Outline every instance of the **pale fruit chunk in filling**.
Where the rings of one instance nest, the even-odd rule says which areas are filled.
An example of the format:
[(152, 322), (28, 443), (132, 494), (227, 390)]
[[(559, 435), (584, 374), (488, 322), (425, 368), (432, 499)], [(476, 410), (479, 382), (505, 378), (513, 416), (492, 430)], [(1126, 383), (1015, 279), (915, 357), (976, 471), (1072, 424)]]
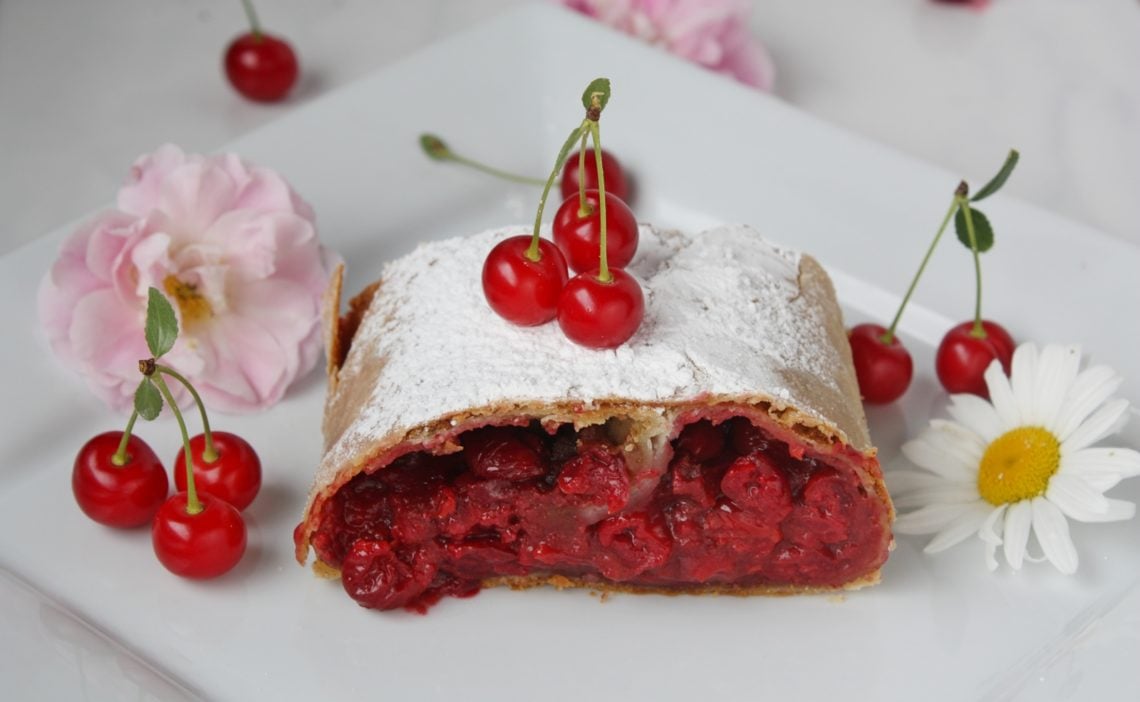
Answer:
[(468, 596), (477, 593), (483, 580), (505, 576), (564, 575), (584, 580), (663, 590), (701, 587), (836, 587), (877, 569), (887, 556), (887, 510), (847, 460), (789, 446), (739, 416), (716, 424), (706, 418), (688, 422), (654, 464), (630, 466), (621, 447), (611, 444), (602, 429), (576, 431), (566, 424), (550, 434), (538, 425), (485, 427), (464, 432), (458, 439), (464, 450), (441, 456), (413, 452), (372, 473), (358, 474), (329, 500), (311, 540), (322, 562), (340, 567), (344, 589), (361, 605), (382, 609), (405, 608), (423, 612), (445, 595)]

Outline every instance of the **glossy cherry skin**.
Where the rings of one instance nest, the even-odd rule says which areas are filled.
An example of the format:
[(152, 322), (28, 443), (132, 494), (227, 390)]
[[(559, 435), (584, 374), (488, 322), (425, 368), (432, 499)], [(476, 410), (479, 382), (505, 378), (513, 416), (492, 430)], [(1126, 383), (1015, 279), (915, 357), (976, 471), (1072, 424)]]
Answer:
[[(190, 439), (195, 483), (198, 490), (206, 492), (227, 502), (240, 511), (245, 509), (255, 498), (261, 486), (261, 462), (251, 445), (239, 436), (226, 432), (214, 431), (212, 435), (218, 456), (214, 463), (207, 463), (201, 458), (205, 447), (205, 437), (202, 433)], [(180, 449), (173, 464), (173, 471), (176, 489), (180, 491), (186, 490), (185, 451)]]
[(1007, 331), (998, 323), (982, 319), (982, 326), (986, 333), (985, 339), (976, 337), (971, 333), (974, 325), (973, 321), (964, 322), (950, 329), (939, 344), (935, 360), (937, 376), (948, 393), (971, 393), (988, 399), (989, 393), (983, 375), (993, 360), (998, 359), (1007, 376), (1010, 372), (1015, 343)]
[(626, 342), (636, 332), (644, 316), (644, 296), (637, 280), (621, 269), (610, 268), (612, 279), (607, 282), (599, 282), (597, 269), (578, 274), (568, 282), (561, 296), (558, 308), (558, 322), (565, 335), (572, 341), (580, 345), (592, 348), (614, 348)]
[(123, 435), (121, 431), (111, 431), (94, 436), (81, 448), (75, 460), (72, 477), (73, 494), (83, 512), (94, 521), (111, 527), (128, 528), (141, 526), (150, 522), (167, 497), (169, 486), (167, 474), (156, 454), (143, 440), (132, 434), (127, 445), (127, 462), (121, 467), (111, 463)]
[[(603, 148), (602, 153), (603, 170), (605, 178), (606, 191), (628, 202), (631, 195), (628, 180), (617, 158)], [(561, 193), (564, 198), (568, 198), (572, 195), (577, 195), (579, 191), (579, 152), (575, 151), (568, 157), (563, 169), (561, 184)], [(585, 184), (586, 189), (598, 189), (597, 172), (595, 155), (592, 150), (588, 150), (586, 155)]]
[(494, 247), (485, 260), (482, 276), (484, 294), (491, 308), (504, 319), (521, 326), (535, 326), (551, 321), (557, 316), (558, 302), (568, 279), (566, 262), (559, 248), (548, 240), (540, 239), (538, 262), (525, 257), (532, 238), (528, 234), (505, 239)]
[(283, 40), (263, 32), (259, 34), (248, 33), (240, 35), (231, 42), (225, 54), (224, 66), (227, 77), (235, 89), (248, 99), (261, 102), (273, 102), (283, 99), (297, 81), (299, 70), (298, 60), (291, 46)]
[(906, 391), (913, 377), (913, 359), (896, 334), (888, 345), (881, 340), (887, 329), (877, 324), (864, 323), (853, 327), (847, 332), (860, 392), (864, 401), (869, 404), (885, 404), (895, 401)]
[(186, 578), (207, 579), (221, 575), (233, 568), (240, 560), (245, 551), (247, 541), (245, 524), (238, 510), (225, 501), (202, 492), (197, 493), (204, 510), (194, 515), (186, 513), (187, 494), (179, 491), (164, 503), (155, 517), (152, 527), (152, 541), (155, 553), (161, 563), (172, 573)]
[[(590, 207), (590, 213), (583, 217), (579, 215), (579, 196), (575, 194), (564, 201), (558, 209), (553, 219), (552, 230), (554, 241), (565, 256), (569, 268), (576, 273), (598, 268), (600, 264), (600, 240), (601, 232), (600, 199), (598, 190), (586, 190), (586, 200)], [(619, 198), (610, 194), (607, 189), (606, 202), (607, 245), (608, 266), (622, 268), (628, 265), (637, 251), (639, 236), (637, 221), (631, 209)]]

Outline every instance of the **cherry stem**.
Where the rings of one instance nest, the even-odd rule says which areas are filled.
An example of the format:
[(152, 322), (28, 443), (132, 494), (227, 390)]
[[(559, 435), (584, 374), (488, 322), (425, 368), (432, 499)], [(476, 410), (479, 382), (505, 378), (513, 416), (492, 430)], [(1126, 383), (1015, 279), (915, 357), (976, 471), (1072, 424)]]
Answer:
[(187, 503), (186, 512), (190, 515), (195, 515), (203, 512), (203, 507), (197, 495), (193, 472), (193, 456), (190, 444), (189, 437), (184, 419), (167, 385), (159, 373), (151, 377), (176, 418), (182, 436), (187, 487)]
[(613, 280), (608, 267), (607, 243), (606, 204), (606, 195), (604, 173), (600, 140), (600, 129), (597, 121), (590, 121), (589, 126), (594, 148), (599, 194), (600, 240), (599, 273), (597, 279), (605, 284)]
[(116, 451), (111, 457), (111, 461), (113, 465), (121, 467), (127, 464), (130, 458), (127, 453), (127, 447), (135, 424), (139, 416), (137, 411), (133, 411), (128, 422)]
[(430, 158), (440, 161), (448, 161), (462, 165), (503, 180), (528, 185), (542, 186), (546, 182), (541, 179), (521, 175), (497, 168), (457, 153), (435, 135), (426, 135), (422, 137), (432, 139), (430, 145), (421, 145)]
[(251, 33), (257, 40), (261, 40), (262, 34), (259, 21), (254, 7), (251, 0), (241, 0), (243, 7), (251, 28)]
[(539, 247), (540, 237), (540, 230), (544, 208), (549, 193), (556, 178), (561, 171), (571, 148), (578, 140), (586, 126), (585, 120), (582, 125), (575, 128), (562, 146), (553, 169), (543, 188), (536, 214), (531, 243), (524, 255), (530, 260), (536, 262), (541, 258)]
[(879, 339), (885, 344), (891, 344), (904, 310), (917, 286), (918, 282), (926, 267), (936, 247), (959, 205), (958, 197), (956, 195), (926, 253), (888, 329)]
[(976, 282), (976, 292), (975, 315), (973, 327), (970, 333), (974, 338), (985, 339), (987, 334), (982, 324), (982, 279), (979, 254), (972, 214), (968, 198), (960, 194), (956, 199), (962, 209), (974, 262)]
[(172, 368), (161, 364), (156, 366), (157, 371), (168, 375), (180, 382), (191, 394), (198, 408), (202, 422), (205, 441), (205, 446), (201, 458), (207, 464), (213, 464), (219, 457), (214, 443), (206, 410), (202, 399), (189, 380)]
[(583, 131), (579, 151), (579, 169), (578, 173), (579, 187), (579, 207), (578, 216), (581, 218), (587, 217), (592, 211), (586, 200), (585, 189), (585, 164), (587, 140), (588, 134)]

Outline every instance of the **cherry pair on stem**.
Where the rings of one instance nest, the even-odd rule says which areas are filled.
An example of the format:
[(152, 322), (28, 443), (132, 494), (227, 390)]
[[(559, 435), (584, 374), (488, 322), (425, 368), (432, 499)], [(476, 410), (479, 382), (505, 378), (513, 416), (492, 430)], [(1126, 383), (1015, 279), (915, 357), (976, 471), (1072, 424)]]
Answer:
[(924, 270), (949, 223), (953, 218), (959, 239), (972, 253), (975, 272), (975, 318), (952, 327), (939, 343), (935, 362), (937, 377), (949, 393), (968, 393), (989, 397), (983, 373), (997, 359), (1008, 375), (1015, 345), (1011, 336), (999, 323), (982, 318), (982, 287), (980, 255), (991, 248), (994, 240), (993, 229), (985, 215), (970, 205), (997, 192), (1005, 183), (1018, 161), (1019, 153), (1012, 149), (999, 172), (971, 198), (965, 180), (956, 188), (951, 205), (927, 251), (889, 327), (871, 323), (859, 324), (849, 330), (848, 336), (859, 386), (864, 400), (870, 404), (887, 404), (897, 399), (908, 389), (913, 373), (913, 359), (896, 335), (897, 326)]
[[(644, 315), (644, 299), (639, 283), (624, 270), (637, 249), (637, 224), (626, 204), (606, 191), (605, 166), (603, 162), (598, 121), (610, 95), (609, 80), (600, 77), (591, 83), (582, 97), (587, 117), (568, 135), (540, 197), (532, 235), (507, 238), (494, 247), (484, 263), (482, 280), (485, 296), (492, 309), (510, 322), (525, 326), (544, 324), (556, 318), (564, 334), (575, 343), (592, 348), (615, 348), (629, 339), (638, 328)], [(547, 196), (572, 147), (580, 140), (577, 195), (564, 201), (554, 219), (554, 243), (541, 238), (540, 229)], [(592, 141), (598, 190), (587, 189), (585, 159), (587, 137)], [(577, 275), (569, 279), (567, 259)]]
[[(151, 523), (154, 551), (164, 566), (180, 576), (208, 579), (229, 571), (241, 558), (246, 546), (246, 529), (239, 511), (251, 503), (261, 486), (261, 466), (256, 453), (246, 441), (228, 432), (211, 432), (205, 407), (191, 383), (174, 369), (158, 363), (158, 359), (172, 348), (178, 334), (177, 321), (172, 306), (156, 288), (149, 289), (145, 340), (154, 357), (138, 362), (143, 378), (135, 394), (135, 407), (124, 432), (106, 432), (91, 439), (78, 453), (72, 475), (73, 492), (80, 507), (93, 520), (111, 527), (129, 528)], [(175, 415), (184, 444), (174, 463), (177, 493), (169, 498), (166, 472), (154, 451), (132, 432), (139, 416), (151, 421), (160, 414), (164, 401)], [(163, 376), (176, 380), (191, 394), (201, 414), (203, 433), (190, 439), (183, 416)]]

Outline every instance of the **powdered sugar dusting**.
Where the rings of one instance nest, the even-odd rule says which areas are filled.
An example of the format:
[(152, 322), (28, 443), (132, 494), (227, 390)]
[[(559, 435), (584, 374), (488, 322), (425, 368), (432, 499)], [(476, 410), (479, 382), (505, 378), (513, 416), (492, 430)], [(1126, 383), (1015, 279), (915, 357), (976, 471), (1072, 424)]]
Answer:
[[(639, 254), (629, 269), (641, 282), (647, 299), (644, 324), (627, 344), (611, 351), (578, 347), (563, 336), (556, 322), (537, 328), (515, 327), (493, 314), (482, 295), (480, 275), (484, 257), (497, 241), (528, 231), (518, 226), (424, 245), (384, 268), (382, 286), (354, 337), (340, 376), (353, 382), (373, 382), (369, 401), (328, 450), (321, 472), (334, 470), (363, 445), (455, 413), (506, 402), (540, 402), (618, 398), (640, 402), (691, 400), (704, 395), (764, 394), (798, 408), (804, 414), (827, 420), (826, 410), (794, 395), (795, 378), (813, 377), (830, 395), (842, 396), (833, 374), (846, 363), (827, 336), (821, 308), (800, 296), (800, 254), (771, 245), (750, 227), (729, 225), (693, 236), (641, 227)], [(379, 358), (387, 359), (381, 371), (369, 380), (359, 370)]]

